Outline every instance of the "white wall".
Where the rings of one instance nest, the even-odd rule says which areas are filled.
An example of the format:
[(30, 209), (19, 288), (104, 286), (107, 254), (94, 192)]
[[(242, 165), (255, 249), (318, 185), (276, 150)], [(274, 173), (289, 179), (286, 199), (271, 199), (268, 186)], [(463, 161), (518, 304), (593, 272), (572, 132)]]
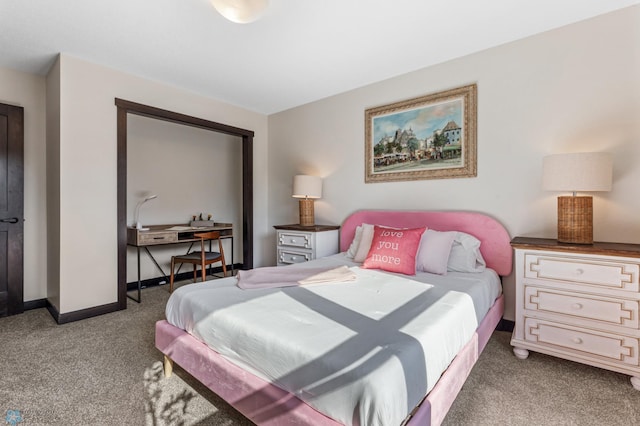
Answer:
[(268, 179), (266, 164), (259, 159), (267, 157), (267, 117), (189, 92), (127, 74), (63, 54), (60, 58), (61, 113), (60, 160), (60, 314), (116, 302), (117, 298), (117, 239), (116, 208), (117, 204), (116, 135), (116, 109), (113, 98), (120, 98), (254, 131), (254, 238), (255, 266), (262, 266), (264, 249), (269, 246), (269, 232), (266, 216)]
[(45, 93), (46, 87), (44, 77), (24, 73), (6, 69), (0, 68), (0, 103), (24, 107), (24, 268), (24, 300), (27, 301), (44, 298), (47, 292), (46, 269), (46, 217), (45, 140)]
[[(129, 114), (127, 141), (127, 224), (133, 225), (136, 204), (150, 194), (157, 194), (157, 198), (142, 205), (139, 215), (142, 225), (173, 224), (188, 224), (193, 215), (203, 214), (205, 220), (210, 213), (216, 222), (232, 223), (237, 234), (234, 240), (234, 262), (242, 262), (242, 138), (182, 125)], [(179, 244), (152, 247), (148, 247), (166, 274), (170, 274), (170, 256), (185, 253), (189, 245)], [(161, 273), (143, 250), (141, 256), (141, 279), (160, 277)], [(136, 249), (129, 246), (127, 260), (127, 282), (137, 281), (137, 262)], [(227, 263), (231, 263), (231, 241), (226, 238), (223, 242)], [(182, 268), (182, 272), (192, 270)]]
[[(314, 174), (324, 177), (323, 199), (316, 203), (316, 222), (340, 224), (349, 213), (361, 209), (445, 209), (480, 211), (495, 217), (504, 224), (512, 236), (556, 237), (556, 194), (541, 191), (542, 157), (552, 153), (590, 151), (608, 151), (614, 155), (614, 183), (612, 192), (594, 194), (594, 236), (596, 240), (640, 243), (640, 185), (640, 82), (640, 5), (615, 12), (371, 85), (273, 115), (269, 117), (270, 225), (297, 221), (297, 202), (290, 197), (292, 176), (299, 173)], [(478, 174), (476, 178), (364, 184), (364, 113), (365, 109), (476, 82), (478, 87)], [(513, 319), (513, 278), (504, 281), (507, 299), (506, 318)]]

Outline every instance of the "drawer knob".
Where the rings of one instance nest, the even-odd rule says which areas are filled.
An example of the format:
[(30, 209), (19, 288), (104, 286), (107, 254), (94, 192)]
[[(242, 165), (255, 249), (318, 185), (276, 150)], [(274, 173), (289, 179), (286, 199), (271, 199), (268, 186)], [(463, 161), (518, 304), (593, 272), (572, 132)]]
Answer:
[(291, 243), (294, 243), (295, 245), (296, 241), (295, 239), (291, 239)]
[(577, 270), (576, 268), (575, 274), (578, 275), (582, 275), (584, 272), (584, 270), (579, 268)]
[(294, 261), (296, 260), (296, 256), (291, 256), (291, 260), (295, 260)]
[(581, 344), (583, 341), (582, 339), (578, 337), (574, 337), (573, 339), (572, 337), (572, 341), (577, 344)]
[(582, 309), (583, 305), (579, 303), (574, 303), (573, 305), (572, 303), (572, 308), (576, 310), (581, 309)]

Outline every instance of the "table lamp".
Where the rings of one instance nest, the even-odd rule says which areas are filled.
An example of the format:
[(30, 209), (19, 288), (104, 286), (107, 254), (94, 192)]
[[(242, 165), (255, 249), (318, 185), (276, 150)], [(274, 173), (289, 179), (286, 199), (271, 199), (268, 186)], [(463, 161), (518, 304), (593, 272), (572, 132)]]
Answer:
[(315, 224), (314, 213), (314, 200), (322, 197), (322, 180), (320, 177), (305, 175), (295, 175), (293, 181), (293, 198), (299, 198), (299, 209), (300, 225), (305, 226), (312, 226)]
[(610, 191), (612, 186), (612, 158), (608, 153), (598, 152), (590, 153), (576, 153), (558, 154), (547, 156), (543, 159), (543, 189), (551, 191), (565, 191), (572, 192), (572, 196), (559, 196), (557, 206), (558, 223), (557, 240), (564, 243), (583, 244), (593, 244), (593, 201), (592, 196), (577, 196), (576, 192)]
[(155, 195), (150, 195), (141, 200), (136, 206), (135, 211), (134, 219), (135, 225), (137, 230), (147, 230), (150, 228), (143, 228), (140, 221), (139, 220), (139, 211), (141, 206), (146, 202), (154, 199), (158, 196), (154, 194)]

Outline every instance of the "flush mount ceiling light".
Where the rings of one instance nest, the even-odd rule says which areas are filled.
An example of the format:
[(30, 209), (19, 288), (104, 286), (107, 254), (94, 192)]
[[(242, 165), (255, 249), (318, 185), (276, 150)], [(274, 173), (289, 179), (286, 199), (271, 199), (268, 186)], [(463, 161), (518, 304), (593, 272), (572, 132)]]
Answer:
[(212, 4), (219, 13), (232, 22), (241, 23), (249, 23), (258, 19), (267, 7), (269, 2), (268, 0), (210, 0)]

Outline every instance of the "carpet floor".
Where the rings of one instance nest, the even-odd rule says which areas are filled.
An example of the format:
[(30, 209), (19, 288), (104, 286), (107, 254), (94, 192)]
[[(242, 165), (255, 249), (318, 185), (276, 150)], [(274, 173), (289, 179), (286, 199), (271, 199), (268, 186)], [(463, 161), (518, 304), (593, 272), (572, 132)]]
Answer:
[[(22, 421), (17, 425), (251, 425), (249, 421), (178, 367), (171, 378), (163, 378), (161, 355), (154, 347), (154, 323), (164, 317), (164, 307), (169, 295), (167, 286), (144, 289), (141, 304), (130, 301), (126, 310), (58, 326), (46, 309), (35, 309), (16, 316), (0, 319), (0, 424), (10, 424), (10, 416)], [(496, 331), (445, 420), (444, 425), (640, 425), (640, 393), (632, 388), (627, 376), (535, 353), (525, 361), (514, 358), (509, 345), (510, 333)]]

